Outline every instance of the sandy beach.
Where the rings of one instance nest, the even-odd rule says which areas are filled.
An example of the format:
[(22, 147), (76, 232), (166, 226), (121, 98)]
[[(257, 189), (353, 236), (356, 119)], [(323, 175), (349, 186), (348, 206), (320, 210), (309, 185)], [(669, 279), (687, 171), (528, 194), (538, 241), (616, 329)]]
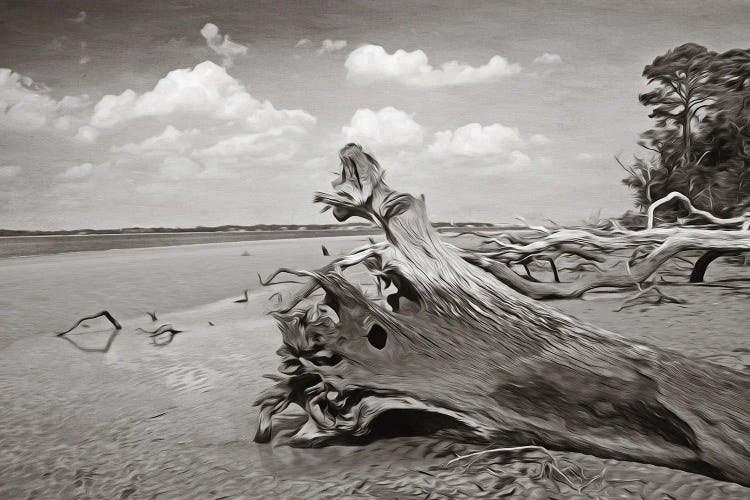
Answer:
[[(577, 493), (546, 481), (524, 478), (508, 483), (491, 474), (481, 464), (444, 467), (454, 453), (477, 448), (436, 437), (399, 437), (356, 446), (338, 446), (309, 450), (253, 443), (257, 414), (252, 401), (271, 382), (261, 376), (276, 371), (280, 335), (267, 313), (272, 290), (258, 286), (256, 273), (266, 274), (278, 266), (312, 269), (327, 262), (319, 247), (324, 243), (333, 255), (365, 243), (362, 237), (228, 243), (0, 259), (0, 498), (431, 498), (675, 498), (679, 499), (750, 498), (750, 489), (682, 471), (567, 453), (557, 454), (579, 463), (591, 478), (607, 469), (594, 486)], [(585, 301), (557, 301), (550, 305), (623, 335), (696, 356), (716, 355), (715, 361), (740, 368), (750, 363), (750, 333), (746, 325), (747, 295), (715, 287), (674, 287), (668, 290), (688, 303), (642, 306), (615, 312), (622, 297), (595, 295)], [(52, 332), (67, 329), (79, 316), (109, 309), (124, 325), (116, 334), (103, 319), (91, 320), (65, 338), (55, 338)], [(166, 347), (156, 347), (136, 328), (150, 328), (166, 322), (183, 331)], [(708, 277), (713, 281), (748, 273), (747, 269), (717, 264)], [(247, 303), (234, 303), (243, 289), (250, 289)], [(153, 324), (144, 311), (156, 309), (160, 320)]]

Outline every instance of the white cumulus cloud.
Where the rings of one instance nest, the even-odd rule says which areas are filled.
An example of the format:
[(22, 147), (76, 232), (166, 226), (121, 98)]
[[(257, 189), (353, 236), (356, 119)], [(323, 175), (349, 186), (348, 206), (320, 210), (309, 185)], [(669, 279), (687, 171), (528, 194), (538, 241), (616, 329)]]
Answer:
[(128, 143), (121, 146), (112, 146), (109, 151), (116, 153), (124, 153), (134, 155), (157, 155), (165, 153), (183, 153), (191, 147), (191, 139), (195, 137), (200, 133), (195, 128), (188, 131), (181, 131), (171, 125), (167, 125), (163, 131), (158, 135), (147, 138), (138, 143)]
[(69, 168), (59, 176), (68, 179), (82, 179), (87, 177), (93, 172), (94, 166), (90, 163), (84, 163), (79, 165), (73, 166)]
[(203, 169), (203, 167), (191, 159), (186, 157), (170, 157), (172, 156), (164, 158), (164, 159), (159, 167), (159, 172), (162, 178), (170, 180), (182, 180), (196, 177)]
[[(150, 90), (143, 93), (127, 90), (121, 94), (104, 96), (95, 106), (89, 124), (79, 128), (78, 139), (85, 142), (112, 141), (117, 134), (108, 132), (109, 128), (125, 133), (123, 125), (137, 119), (150, 118), (142, 128), (150, 131), (148, 135), (139, 134), (140, 126), (130, 127), (127, 132), (131, 142), (108, 146), (110, 163), (139, 172), (150, 182), (196, 179), (232, 178), (247, 174), (247, 168), (272, 172), (281, 167), (288, 168), (293, 157), (301, 150), (310, 128), (317, 120), (303, 110), (276, 109), (271, 102), (259, 100), (250, 95), (244, 86), (219, 65), (206, 61), (195, 67), (171, 71)], [(191, 127), (181, 128), (183, 123), (190, 123)]]
[(534, 63), (538, 64), (542, 64), (553, 65), (562, 63), (562, 59), (560, 55), (548, 53), (544, 53), (544, 54), (534, 59)]
[(85, 21), (87, 17), (87, 13), (84, 11), (80, 11), (76, 17), (71, 19), (70, 20), (74, 22), (81, 23)]
[(428, 148), (428, 154), (436, 158), (444, 160), (469, 159), (479, 161), (486, 166), (502, 166), (508, 168), (518, 168), (525, 167), (531, 164), (532, 160), (524, 150), (530, 147), (550, 143), (544, 135), (534, 134), (529, 140), (524, 139), (517, 128), (505, 126), (497, 123), (485, 126), (478, 123), (471, 123), (455, 129), (436, 132), (434, 141)]
[(435, 141), (429, 148), (429, 152), (439, 155), (483, 156), (501, 154), (506, 154), (515, 149), (523, 146), (524, 142), (517, 128), (496, 124), (484, 126), (478, 123), (471, 123), (453, 130), (440, 131), (435, 134)]
[(421, 145), (425, 133), (423, 127), (414, 120), (412, 116), (401, 110), (391, 107), (386, 107), (376, 111), (366, 108), (358, 109), (353, 115), (349, 125), (342, 127), (342, 133), (347, 141), (361, 143), (365, 146), (375, 149), (415, 147)]
[(279, 127), (266, 132), (235, 135), (222, 139), (210, 146), (195, 150), (194, 156), (205, 160), (216, 159), (237, 159), (251, 157), (255, 160), (272, 157), (279, 155), (290, 157), (299, 150), (299, 144), (290, 136), (289, 131)]
[(66, 96), (59, 100), (54, 99), (45, 94), (48, 89), (43, 85), (35, 83), (31, 78), (20, 75), (6, 68), (0, 68), (0, 129), (14, 130), (27, 130), (38, 129), (57, 123), (60, 128), (64, 128), (65, 120), (57, 121), (91, 104), (87, 96)]
[(127, 121), (143, 117), (165, 116), (175, 113), (190, 113), (203, 117), (226, 121), (235, 120), (254, 128), (265, 129), (281, 125), (304, 127), (314, 124), (317, 120), (303, 110), (278, 110), (268, 101), (259, 101), (249, 94), (244, 85), (228, 74), (224, 68), (206, 60), (192, 68), (173, 70), (160, 80), (152, 90), (139, 94), (129, 89), (118, 95), (106, 95), (96, 105), (90, 121), (91, 126), (101, 128), (111, 128)]
[(436, 68), (430, 65), (427, 55), (421, 50), (409, 52), (400, 49), (389, 55), (383, 47), (376, 45), (364, 45), (351, 52), (345, 63), (348, 79), (357, 83), (366, 84), (381, 81), (391, 81), (418, 87), (432, 87), (462, 85), (495, 81), (507, 76), (517, 74), (521, 71), (521, 67), (498, 55), (493, 56), (485, 65), (475, 67), (456, 61), (447, 62)]
[(295, 45), (296, 48), (303, 47), (311, 44), (312, 43), (311, 40), (307, 39), (308, 38), (302, 38), (304, 39), (300, 39)]
[(89, 144), (95, 143), (99, 136), (99, 130), (93, 127), (86, 125), (79, 128), (75, 138), (77, 140), (84, 143)]
[(347, 45), (347, 40), (335, 40), (327, 39), (323, 41), (321, 46), (317, 53), (320, 55), (344, 49)]
[(201, 34), (205, 39), (208, 45), (214, 52), (222, 57), (222, 62), (223, 66), (228, 68), (233, 65), (235, 57), (246, 55), (248, 50), (246, 46), (231, 41), (228, 35), (221, 36), (219, 29), (215, 24), (208, 23), (200, 30)]
[(584, 152), (577, 154), (575, 158), (578, 160), (587, 162), (592, 161), (599, 158), (598, 155), (593, 154), (585, 152)]

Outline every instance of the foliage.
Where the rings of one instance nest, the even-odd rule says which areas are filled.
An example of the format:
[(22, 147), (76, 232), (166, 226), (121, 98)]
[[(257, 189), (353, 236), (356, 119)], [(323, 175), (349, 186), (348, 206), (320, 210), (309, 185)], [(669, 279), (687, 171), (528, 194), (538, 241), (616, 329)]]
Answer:
[(635, 206), (643, 212), (654, 201), (673, 191), (680, 192), (689, 198), (696, 207), (724, 217), (742, 214), (750, 207), (750, 95), (750, 49), (733, 49), (723, 53), (714, 52), (694, 43), (688, 43), (666, 52), (644, 68), (643, 76), (655, 87), (650, 91), (639, 96), (640, 102), (651, 109), (650, 117), (655, 119), (654, 126), (642, 134), (640, 145), (654, 153), (650, 158), (635, 158), (634, 163), (624, 167), (628, 175), (622, 182), (634, 191)]

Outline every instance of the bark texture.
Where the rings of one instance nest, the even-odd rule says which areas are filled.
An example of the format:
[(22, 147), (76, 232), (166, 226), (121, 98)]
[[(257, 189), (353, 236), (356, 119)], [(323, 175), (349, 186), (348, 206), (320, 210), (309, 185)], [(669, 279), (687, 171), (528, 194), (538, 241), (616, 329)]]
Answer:
[[(258, 442), (272, 439), (272, 418), (293, 403), (307, 412), (307, 422), (278, 439), (297, 446), (315, 446), (368, 435), (384, 413), (394, 412), (427, 425), (439, 421), (459, 438), (522, 445), (534, 445), (669, 466), (750, 485), (750, 374), (632, 341), (576, 320), (526, 295), (543, 297), (547, 286), (573, 296), (597, 283), (536, 283), (520, 277), (503, 262), (479, 252), (462, 249), (443, 242), (428, 220), (424, 199), (392, 190), (384, 181), (380, 165), (357, 145), (349, 144), (340, 151), (342, 169), (333, 193), (314, 196), (341, 221), (353, 216), (364, 217), (381, 227), (387, 241), (366, 246), (317, 271), (279, 270), (308, 278), (308, 283), (274, 312), (282, 334), (280, 375), (272, 375), (277, 383), (261, 396)], [(628, 281), (647, 274), (670, 254), (695, 246), (694, 238), (702, 237), (701, 249), (722, 249), (748, 239), (728, 233), (680, 235), (653, 228), (643, 237), (653, 244), (653, 234), (665, 239), (654, 252), (628, 269), (613, 271), (606, 279)], [(581, 241), (617, 247), (621, 242), (634, 247), (630, 235), (583, 233), (543, 234), (537, 246), (557, 250), (585, 248)], [(379, 286), (374, 294), (348, 281), (344, 269), (362, 263)], [(520, 259), (529, 254), (529, 242), (515, 242), (512, 249)]]

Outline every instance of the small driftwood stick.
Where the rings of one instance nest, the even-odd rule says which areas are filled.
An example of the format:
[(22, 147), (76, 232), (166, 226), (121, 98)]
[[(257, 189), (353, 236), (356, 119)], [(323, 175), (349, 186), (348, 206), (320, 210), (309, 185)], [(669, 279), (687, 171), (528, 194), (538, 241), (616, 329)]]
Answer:
[(56, 333), (57, 338), (65, 335), (73, 330), (85, 321), (98, 318), (103, 316), (111, 322), (115, 329), (119, 330), (122, 328), (120, 324), (108, 311), (104, 310), (94, 315), (84, 317), (78, 320), (72, 327), (65, 331)]

